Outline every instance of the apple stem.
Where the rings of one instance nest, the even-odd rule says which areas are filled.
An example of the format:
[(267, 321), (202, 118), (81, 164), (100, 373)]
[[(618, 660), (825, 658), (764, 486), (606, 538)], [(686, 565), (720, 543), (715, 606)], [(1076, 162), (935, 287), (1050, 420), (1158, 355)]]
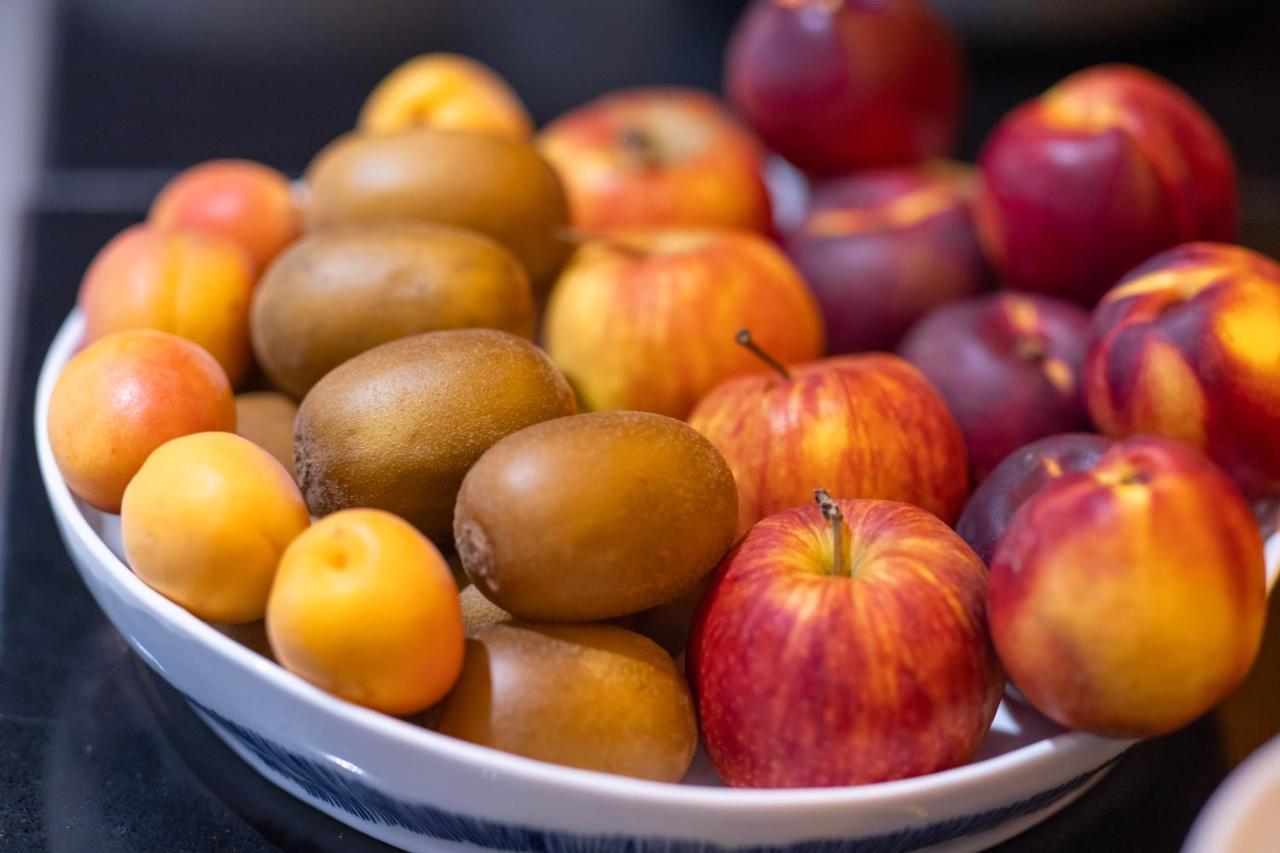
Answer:
[(651, 133), (642, 127), (630, 126), (623, 129), (619, 135), (619, 142), (628, 155), (642, 168), (649, 169), (656, 168), (662, 165), (663, 159), (662, 152), (657, 142)]
[(791, 375), (783, 364), (758, 345), (753, 339), (749, 330), (744, 328), (738, 331), (735, 337), (736, 343), (745, 348), (787, 380), (791, 380)]
[(1015, 343), (1015, 352), (1019, 357), (1029, 361), (1038, 362), (1044, 360), (1046, 356), (1046, 350), (1043, 341), (1037, 338), (1031, 337), (1019, 337)]
[(833, 575), (846, 575), (851, 573), (846, 571), (844, 549), (844, 517), (837, 501), (833, 499), (827, 490), (820, 488), (815, 491), (815, 499), (823, 515), (829, 523), (832, 537), (833, 555)]

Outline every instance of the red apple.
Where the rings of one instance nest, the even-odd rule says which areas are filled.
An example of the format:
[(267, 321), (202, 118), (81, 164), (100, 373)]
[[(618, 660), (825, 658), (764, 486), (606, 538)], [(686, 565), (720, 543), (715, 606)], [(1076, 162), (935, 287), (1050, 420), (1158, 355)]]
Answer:
[(922, 371), (942, 393), (964, 433), (975, 481), (980, 481), (1007, 455), (1032, 440), (1061, 432), (1087, 430), (1089, 426), (1081, 389), (1081, 375), (1089, 328), (1089, 314), (1076, 305), (1048, 297), (1006, 292), (967, 300), (938, 309), (915, 326), (900, 345), (899, 353)]
[(824, 513), (812, 504), (769, 517), (753, 527), (717, 569), (695, 619), (687, 659), (708, 756), (725, 783), (738, 787), (802, 787), (864, 784), (921, 775), (960, 765), (972, 759), (994, 716), (1004, 683), (982, 615), (987, 573), (980, 559), (941, 520), (913, 506), (887, 500), (827, 500)]
[(893, 349), (910, 326), (934, 308), (981, 291), (991, 276), (977, 241), (971, 207), (975, 173), (968, 167), (939, 161), (921, 166), (870, 171), (835, 179), (816, 186), (805, 222), (788, 238), (788, 252), (816, 294), (823, 312), (829, 353)]
[(1091, 469), (1114, 442), (1110, 439), (1089, 433), (1069, 433), (1040, 439), (1023, 446), (1005, 458), (975, 490), (967, 502), (955, 528), (957, 532), (985, 562), (989, 563), (1011, 517), (1026, 500), (1045, 486), (1067, 474)]
[(993, 640), (1010, 679), (1040, 712), (1067, 727), (1113, 737), (1152, 737), (1186, 725), (1231, 692), (1249, 670), (1259, 647), (1266, 608), (1263, 547), (1259, 529), (1245, 500), (1220, 470), (1198, 451), (1169, 439), (1139, 437), (1116, 444), (1089, 470), (1065, 475), (1030, 497), (1013, 516), (992, 560), (987, 607)]
[[(739, 490), (739, 532), (744, 532), (760, 518), (807, 503), (814, 488), (825, 484), (848, 497), (898, 500), (915, 504), (949, 522), (959, 513), (969, 488), (964, 438), (940, 395), (921, 373), (900, 358), (887, 354), (866, 354), (832, 358), (786, 368), (770, 357), (774, 370), (730, 380), (718, 386), (696, 407), (688, 422), (708, 437), (730, 464)], [(759, 351), (748, 335), (743, 342)]]
[(1280, 494), (1280, 263), (1238, 246), (1200, 243), (1176, 247), (1136, 269), (1105, 297), (1095, 312), (1084, 386), (1090, 414), (1101, 430), (1116, 437), (1145, 433), (1179, 439), (1206, 452), (1252, 499)]
[(965, 86), (963, 57), (957, 38), (921, 0), (755, 0), (738, 23), (728, 43), (725, 75), (729, 100), (769, 146), (798, 167), (813, 173), (830, 173), (872, 167), (907, 164), (946, 154), (956, 135)]
[(1076, 73), (1005, 117), (988, 138), (980, 155), (981, 178), (977, 208), (979, 233), (991, 259), (1010, 287), (1062, 296), (1091, 305), (1130, 269), (1163, 249), (1188, 240), (1234, 240), (1237, 218), (1236, 174), (1231, 152), (1219, 129), (1186, 93), (1154, 74), (1131, 66), (1105, 65)]
[(768, 232), (772, 229), (769, 197), (763, 180), (763, 153), (756, 139), (710, 95), (693, 89), (655, 88), (614, 92), (580, 107), (555, 120), (542, 133), (538, 142), (543, 154), (558, 172), (566, 189), (573, 225), (588, 232), (625, 228), (662, 227), (723, 227)]

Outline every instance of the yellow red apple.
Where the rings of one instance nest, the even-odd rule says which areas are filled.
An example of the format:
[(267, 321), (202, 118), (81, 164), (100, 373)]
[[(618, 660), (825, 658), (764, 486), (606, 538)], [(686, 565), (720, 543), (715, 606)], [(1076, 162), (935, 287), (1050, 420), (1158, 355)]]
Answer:
[(1044, 487), (1018, 508), (994, 553), (989, 580), (987, 612), (994, 643), (1011, 681), (1038, 710), (1065, 726), (1110, 737), (1159, 736), (1189, 723), (1231, 692), (1250, 669), (1261, 640), (1266, 602), (1262, 537), (1247, 503), (1229, 480), (1203, 454), (1179, 442), (1155, 437), (1138, 437), (1118, 443), (1089, 470), (1068, 474)]
[(1280, 493), (1280, 263), (1238, 246), (1199, 243), (1177, 247), (1141, 265), (1106, 295), (1094, 313), (1091, 343), (1085, 369), (1085, 395), (1090, 413), (1100, 430), (1117, 437), (1143, 433), (1179, 439), (1208, 453), (1251, 499)]
[(714, 573), (694, 622), (687, 659), (707, 753), (722, 779), (732, 786), (799, 787), (863, 784), (923, 775), (970, 761), (994, 718), (1004, 681), (992, 648), (984, 613), (986, 567), (959, 537), (935, 516), (910, 505), (887, 500), (825, 500), (823, 512), (811, 504), (771, 516), (756, 524)]
[(749, 326), (761, 344), (786, 362), (807, 362), (822, 352), (821, 319), (812, 294), (785, 256), (763, 237), (744, 232), (712, 231), (650, 231), (621, 234), (582, 245), (552, 290), (545, 320), (544, 339), (550, 355), (574, 386), (585, 408), (645, 410), (683, 419), (709, 390), (727, 378), (764, 369), (759, 361), (733, 342), (736, 331)]
[(981, 149), (978, 212), (979, 233), (990, 257), (1009, 287), (1052, 294), (1091, 305), (1130, 269), (1160, 251), (1189, 240), (1234, 240), (1237, 220), (1236, 172), (1230, 148), (1211, 118), (1182, 90), (1151, 72), (1125, 65), (1102, 65), (1073, 74), (1037, 98), (1018, 107), (1001, 121)]
[(815, 186), (806, 219), (787, 237), (787, 251), (816, 294), (824, 316), (828, 351), (833, 354), (869, 350), (892, 350), (912, 324), (936, 307), (980, 292), (990, 280), (990, 272), (978, 243), (971, 210), (974, 170), (955, 164), (935, 162), (926, 165), (862, 172), (826, 181)]
[(662, 227), (724, 227), (769, 232), (772, 227), (769, 198), (763, 179), (763, 153), (755, 138), (710, 95), (693, 89), (643, 88), (611, 93), (577, 108), (555, 120), (539, 135), (540, 150), (556, 169), (565, 185), (573, 226), (588, 232), (625, 228)]
[(975, 482), (980, 482), (1005, 457), (1029, 441), (1057, 433), (1086, 430), (1090, 427), (1081, 389), (1081, 377), (1090, 324), (1089, 314), (1076, 304), (1035, 294), (1003, 292), (965, 300), (939, 308), (913, 327), (899, 347), (899, 353), (921, 370), (941, 392), (965, 435)]
[(915, 504), (951, 523), (959, 513), (968, 491), (968, 470), (963, 435), (940, 394), (915, 367), (890, 354), (864, 354), (835, 357), (797, 366), (790, 366), (729, 380), (707, 395), (688, 418), (691, 425), (708, 437), (729, 463), (739, 490), (739, 533), (764, 517), (808, 502), (815, 488), (824, 486), (849, 498), (882, 498)]

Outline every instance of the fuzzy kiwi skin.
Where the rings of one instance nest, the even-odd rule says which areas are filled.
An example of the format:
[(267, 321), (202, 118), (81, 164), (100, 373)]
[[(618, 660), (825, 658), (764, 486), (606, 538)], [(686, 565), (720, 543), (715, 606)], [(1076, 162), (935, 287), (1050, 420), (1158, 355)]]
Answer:
[(523, 338), (495, 330), (467, 329), (420, 334), (380, 345), (338, 366), (312, 388), (300, 405), (295, 430), (294, 451), (300, 485), (311, 513), (317, 516), (356, 506), (387, 510), (406, 519), (442, 548), (450, 547), (454, 501), (467, 469), (497, 440), (529, 425), (575, 413), (576, 403), (571, 387), (545, 354)]

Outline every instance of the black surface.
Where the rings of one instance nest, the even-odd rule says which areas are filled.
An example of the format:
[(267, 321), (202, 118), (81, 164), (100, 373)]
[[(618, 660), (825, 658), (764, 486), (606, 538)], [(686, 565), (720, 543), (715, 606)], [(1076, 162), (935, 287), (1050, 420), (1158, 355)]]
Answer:
[[(7, 484), (0, 540), (0, 851), (375, 850), (384, 848), (271, 787), (217, 741), (172, 692), (140, 664), (105, 620), (79, 580), (56, 534), (36, 468), (30, 421), (36, 371), (91, 256), (113, 233), (140, 217), (158, 176), (94, 183), (67, 169), (170, 168), (213, 156), (251, 156), (296, 172), (326, 139), (349, 126), (364, 92), (386, 68), (414, 51), (444, 48), (477, 54), (514, 77), (542, 120), (594, 93), (619, 85), (664, 82), (717, 86), (720, 45), (737, 3), (671, 0), (622, 4), (586, 0), (532, 4), (486, 0), (479, 2), (402, 4), (406, 23), (384, 42), (273, 57), (247, 52), (218, 57), (122, 37), (94, 17), (93, 2), (72, 3), (61, 19), (45, 191), (29, 222), (12, 387), (5, 414)], [(1084, 46), (1075, 52), (1028, 56), (1006, 53), (976, 57), (978, 88), (963, 146), (971, 154), (986, 128), (1005, 108), (1076, 67), (1102, 59), (1140, 60), (1171, 76), (1203, 98), (1234, 140), (1244, 166), (1250, 243), (1273, 250), (1280, 244), (1276, 201), (1280, 121), (1271, 104), (1279, 56), (1280, 9), (1213, 22), (1159, 44)], [(1094, 790), (1062, 814), (1001, 848), (1008, 851), (1177, 850), (1199, 808), (1228, 770), (1217, 726), (1207, 720), (1177, 734), (1138, 747)]]

